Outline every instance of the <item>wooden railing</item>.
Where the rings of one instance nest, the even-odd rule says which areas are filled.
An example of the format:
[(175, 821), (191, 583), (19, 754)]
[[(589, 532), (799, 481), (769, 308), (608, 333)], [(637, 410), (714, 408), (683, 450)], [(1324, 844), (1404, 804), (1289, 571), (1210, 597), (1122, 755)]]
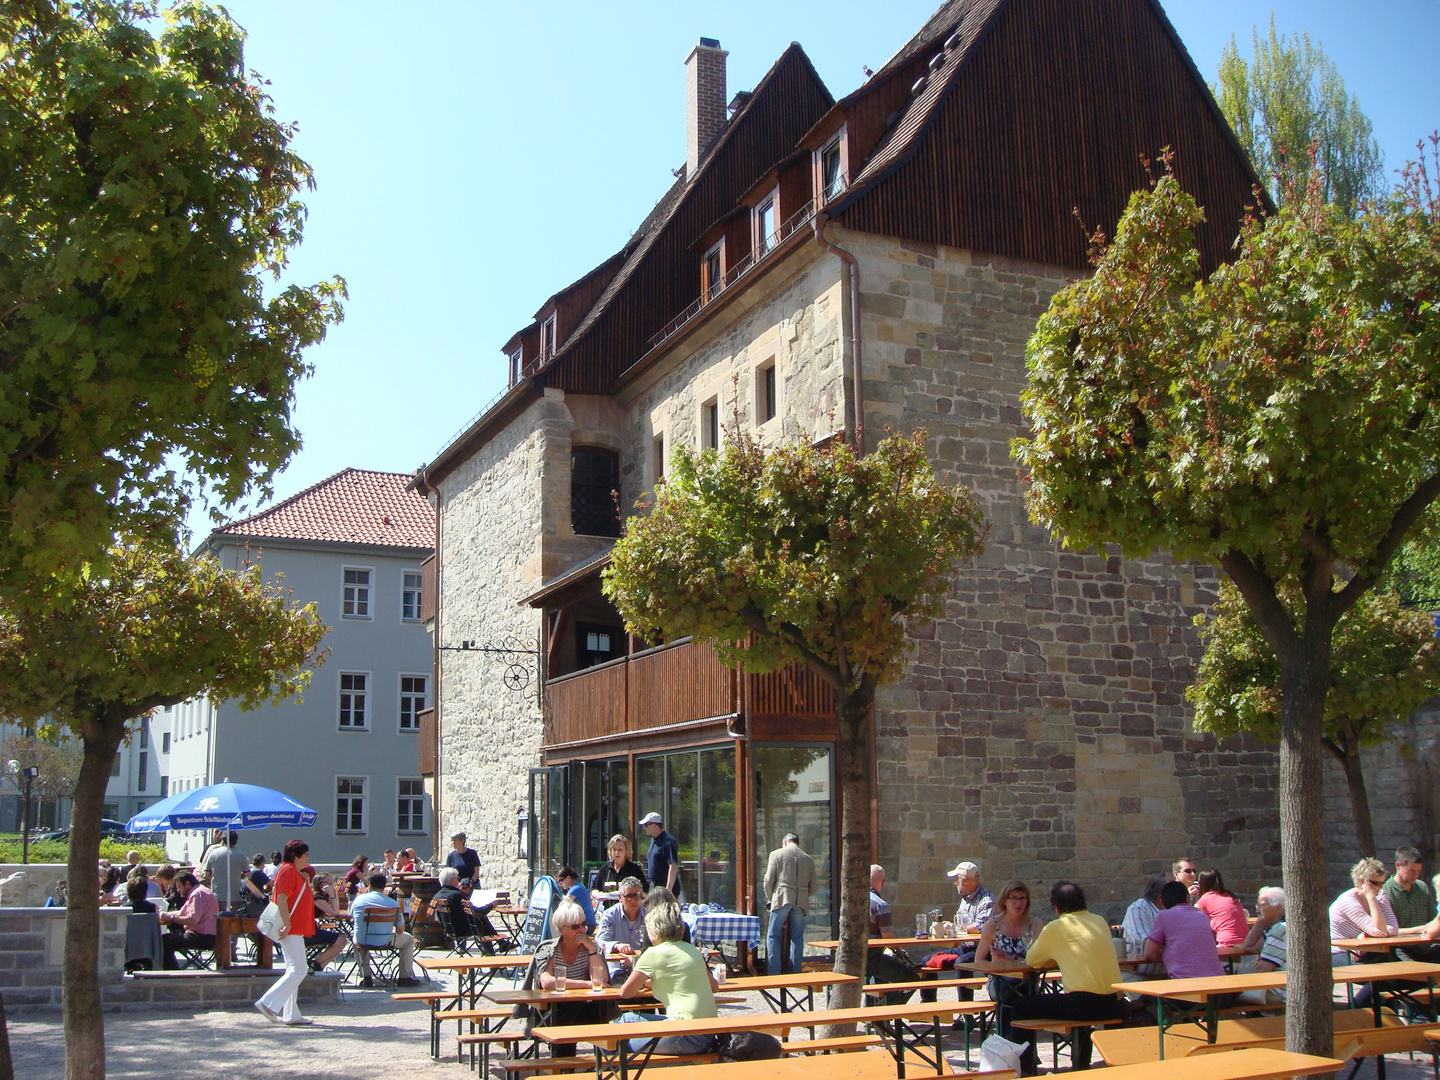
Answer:
[(810, 670), (797, 666), (766, 675), (740, 676), (720, 663), (710, 645), (688, 640), (635, 654), (545, 682), (544, 745), (555, 746), (585, 742), (716, 717), (736, 716), (741, 710), (740, 678), (748, 679), (749, 714), (759, 717), (795, 717), (834, 716), (833, 694)]
[(436, 726), (435, 711), (432, 707), (420, 711), (417, 718), (419, 723), (417, 751), (418, 759), (418, 773), (422, 776), (433, 776), (436, 750)]

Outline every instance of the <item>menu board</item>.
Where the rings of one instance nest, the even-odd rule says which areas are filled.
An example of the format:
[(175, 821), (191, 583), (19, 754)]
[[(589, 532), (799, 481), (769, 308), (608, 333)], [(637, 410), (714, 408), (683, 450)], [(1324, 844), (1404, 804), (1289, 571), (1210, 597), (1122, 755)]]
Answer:
[(527, 954), (533, 954), (538, 945), (550, 936), (550, 916), (561, 893), (558, 883), (553, 877), (543, 876), (537, 880), (531, 893), (528, 909), (522, 926), (520, 952)]

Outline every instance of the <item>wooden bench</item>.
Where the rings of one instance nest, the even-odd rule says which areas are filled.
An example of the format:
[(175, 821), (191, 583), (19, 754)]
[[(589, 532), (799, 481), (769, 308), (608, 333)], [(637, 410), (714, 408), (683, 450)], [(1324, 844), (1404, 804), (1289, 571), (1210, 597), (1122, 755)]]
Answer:
[[(1214, 1044), (1207, 1043), (1205, 1028), (1199, 1024), (1182, 1024), (1170, 1029), (1165, 1036), (1165, 1060), (1248, 1047), (1282, 1048), (1285, 1040), (1285, 1017), (1268, 1016), (1242, 1020), (1221, 1021), (1217, 1028), (1217, 1038)], [(1158, 1061), (1159, 1041), (1152, 1027), (1097, 1032), (1093, 1038), (1096, 1049), (1109, 1066), (1127, 1065)], [(1342, 1010), (1333, 1015), (1337, 1058), (1352, 1038), (1377, 1039), (1378, 1033), (1406, 1027), (1395, 1016), (1384, 1016), (1382, 1029), (1375, 1029), (1372, 1011), (1366, 1010)], [(1440, 1029), (1440, 1025), (1413, 1025), (1414, 1031), (1403, 1040), (1424, 1043), (1423, 1028)], [(1350, 1058), (1372, 1055), (1351, 1052)], [(1427, 1049), (1423, 1045), (1412, 1048)]]
[(870, 996), (876, 996), (890, 992), (911, 991), (934, 991), (951, 987), (973, 989), (983, 988), (988, 980), (984, 978), (962, 978), (956, 979), (936, 980), (932, 979), (892, 983), (871, 983), (862, 987), (863, 994)]
[[(1429, 1042), (1431, 1035), (1440, 1034), (1440, 1024), (1427, 1023), (1407, 1025), (1397, 1022), (1379, 1027), (1334, 1032), (1334, 1055), (1342, 1061), (1419, 1051), (1435, 1056), (1436, 1050)], [(1236, 1047), (1217, 1044), (1198, 1045), (1189, 1052), (1190, 1057), (1207, 1056), (1232, 1050)], [(1282, 1048), (1286, 1039), (1282, 1036), (1243, 1044), (1244, 1048)]]
[[(475, 1066), (476, 1051), (480, 1051), (483, 1067), (488, 1074), (489, 1052), (490, 1046), (498, 1043), (523, 1041), (526, 1037), (522, 1031), (502, 1032), (498, 1029), (514, 1015), (511, 1007), (492, 1006), (478, 1009), (456, 1009), (443, 1011), (439, 1014), (437, 1023), (456, 1021), (457, 1062), (463, 1059), (464, 1051), (468, 1046), (471, 1052), (470, 1066)], [(460, 1025), (467, 1022), (472, 1025), (469, 1033), (460, 1032)], [(491, 1021), (500, 1021), (495, 1026), (491, 1027)], [(480, 1030), (474, 1030), (477, 1024)]]
[(870, 1049), (881, 1046), (884, 1040), (878, 1035), (857, 1035), (853, 1036), (821, 1039), (801, 1040), (782, 1042), (782, 1051), (785, 1055), (845, 1052)]
[(1119, 1019), (1070, 1020), (1036, 1018), (1025, 1020), (1011, 1020), (1010, 1028), (1036, 1032), (1045, 1032), (1051, 1034), (1052, 1052), (1052, 1068), (1058, 1070), (1058, 1054), (1062, 1045), (1073, 1050), (1076, 1031), (1117, 1026), (1125, 1022)]
[[(392, 1000), (400, 1002), (421, 1001), (429, 1003), (431, 1007), (430, 1030), (432, 1060), (439, 1060), (439, 1027), (442, 1014), (449, 1012), (460, 1002), (462, 995), (457, 992), (435, 991), (433, 992), (403, 992), (390, 994)], [(441, 1002), (450, 1002), (451, 1006), (444, 1009), (440, 1007)]]
[[(863, 1051), (831, 1057), (806, 1057), (794, 1056), (769, 1060), (688, 1065), (685, 1074), (686, 1080), (896, 1080), (895, 1062), (889, 1053), (878, 1051)], [(907, 1071), (907, 1080), (1013, 1080), (1016, 1074), (1007, 1070), (984, 1072), (954, 1072), (947, 1067), (943, 1072), (927, 1071)], [(575, 1075), (571, 1080), (599, 1080), (595, 1072)]]

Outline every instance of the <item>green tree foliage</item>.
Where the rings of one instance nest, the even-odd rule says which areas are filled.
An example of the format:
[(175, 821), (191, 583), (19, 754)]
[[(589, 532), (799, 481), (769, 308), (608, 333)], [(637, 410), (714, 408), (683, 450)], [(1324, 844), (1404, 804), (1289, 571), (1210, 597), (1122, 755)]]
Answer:
[[(295, 695), (305, 686), (325, 629), (311, 605), (297, 610), (285, 592), (260, 581), (258, 568), (242, 573), (222, 570), (214, 558), (188, 558), (174, 549), (135, 542), (110, 551), (105, 577), (83, 577), (66, 606), (45, 610), (32, 607), (0, 608), (0, 718), (33, 724), (44, 717), (79, 737), (84, 753), (72, 814), (67, 877), (73, 883), (93, 880), (100, 844), (102, 805), (116, 751), (131, 726), (154, 709), (204, 694), (217, 701), (234, 700), (244, 709)], [(98, 982), (99, 915), (96, 890), (76, 888), (69, 896), (63, 976), (67, 1080), (104, 1080), (104, 1041)]]
[[(1398, 593), (1371, 590), (1341, 617), (1334, 631), (1330, 667), (1330, 684), (1325, 707), (1323, 743), (1345, 773), (1360, 855), (1375, 855), (1375, 839), (1360, 755), (1361, 748), (1383, 744), (1390, 725), (1404, 720), (1414, 709), (1440, 691), (1440, 657), (1434, 618), (1428, 611), (1404, 606)], [(1195, 706), (1195, 728), (1223, 737), (1248, 732), (1267, 742), (1279, 742), (1281, 705), (1278, 663), (1242, 597), (1232, 583), (1224, 582), (1213, 614), (1196, 618), (1207, 648), (1187, 697)], [(1300, 602), (1292, 582), (1280, 594), (1292, 621), (1296, 617)]]
[(1292, 188), (1304, 192), (1313, 166), (1320, 173), (1322, 197), (1352, 213), (1362, 200), (1380, 194), (1384, 188), (1383, 154), (1372, 134), (1372, 123), (1347, 91), (1333, 61), (1304, 32), (1291, 38), (1277, 36), (1273, 14), (1266, 39), (1253, 31), (1253, 61), (1242, 59), (1234, 37), (1222, 53), (1217, 82), (1211, 89), (1237, 137), (1278, 205), (1289, 199)]
[[(856, 974), (864, 971), (868, 920), (869, 815), (873, 762), (871, 717), (876, 689), (899, 674), (911, 629), (938, 614), (956, 563), (980, 553), (982, 514), (971, 491), (940, 482), (926, 457), (923, 431), (911, 437), (890, 436), (865, 458), (843, 442), (821, 447), (791, 443), (767, 452), (750, 436), (736, 433), (720, 454), (709, 450), (698, 458), (678, 447), (671, 477), (657, 489), (648, 514), (631, 519), (605, 574), (605, 590), (633, 632), (656, 642), (687, 636), (712, 643), (725, 664), (762, 673), (799, 661), (816, 671), (835, 691), (841, 808), (840, 941), (835, 970)], [(847, 990), (849, 1003), (859, 1005), (858, 983)]]
[(310, 370), (301, 355), (341, 316), (342, 280), (264, 293), (265, 278), (278, 276), (301, 235), (305, 209), (298, 196), (313, 185), (309, 167), (288, 148), (294, 128), (276, 120), (262, 79), (244, 69), (243, 32), (220, 8), (186, 1), (169, 10), (157, 38), (146, 25), (157, 16), (155, 3), (118, 0), (16, 0), (0, 6), (0, 590), (31, 598), (73, 585), (84, 565), (101, 560), (119, 529), (172, 535), (198, 476), (226, 503), (269, 481), (300, 445), (289, 419), (295, 383)]
[[(1354, 218), (1325, 203), (1318, 181), (1273, 217), (1246, 223), (1234, 262), (1201, 281), (1192, 232), (1202, 212), (1169, 174), (1131, 199), (1112, 244), (1098, 253), (1094, 276), (1057, 293), (1028, 346), (1030, 382), (1021, 402), (1034, 434), (1013, 447), (1028, 476), (1031, 515), (1072, 548), (1115, 542), (1129, 555), (1166, 549), (1177, 558), (1216, 562), (1234, 582), (1277, 661), (1280, 696), (1282, 853), (1290, 935), (1289, 1046), (1311, 1053), (1331, 1050), (1330, 987), (1321, 800), (1324, 722), (1334, 630), (1340, 619), (1376, 582), (1440, 490), (1440, 310), (1435, 297), (1440, 275), (1440, 199), (1422, 164), (1407, 168), (1403, 187)], [(1298, 594), (1293, 608), (1281, 601), (1286, 588)]]

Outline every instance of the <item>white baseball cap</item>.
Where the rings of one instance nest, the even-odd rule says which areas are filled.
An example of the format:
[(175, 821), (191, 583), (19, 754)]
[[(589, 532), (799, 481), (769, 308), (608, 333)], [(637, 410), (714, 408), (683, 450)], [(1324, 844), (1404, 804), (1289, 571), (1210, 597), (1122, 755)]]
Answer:
[(962, 861), (955, 866), (955, 868), (947, 872), (947, 876), (954, 878), (964, 876), (978, 875), (980, 871), (979, 864), (969, 861)]
[(638, 824), (642, 827), (652, 824), (659, 825), (663, 825), (663, 818), (657, 813), (651, 812), (643, 817)]

